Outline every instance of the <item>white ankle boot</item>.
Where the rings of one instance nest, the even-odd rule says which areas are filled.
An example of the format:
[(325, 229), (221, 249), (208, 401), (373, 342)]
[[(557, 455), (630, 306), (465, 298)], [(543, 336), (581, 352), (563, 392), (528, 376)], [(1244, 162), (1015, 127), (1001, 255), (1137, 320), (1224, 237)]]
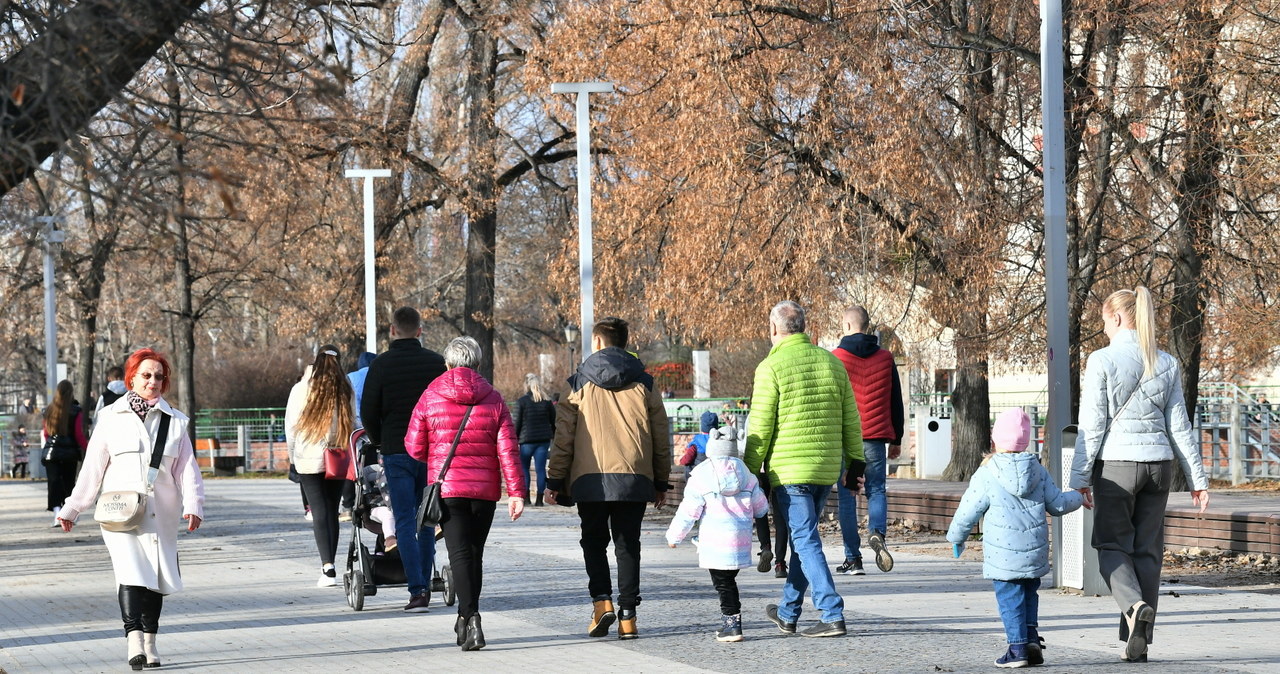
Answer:
[(144, 653), (143, 633), (138, 630), (127, 632), (128, 648), (128, 663), (134, 671), (140, 671), (147, 660)]
[(143, 648), (146, 658), (146, 668), (155, 668), (161, 666), (160, 657), (156, 648), (156, 633), (143, 633)]

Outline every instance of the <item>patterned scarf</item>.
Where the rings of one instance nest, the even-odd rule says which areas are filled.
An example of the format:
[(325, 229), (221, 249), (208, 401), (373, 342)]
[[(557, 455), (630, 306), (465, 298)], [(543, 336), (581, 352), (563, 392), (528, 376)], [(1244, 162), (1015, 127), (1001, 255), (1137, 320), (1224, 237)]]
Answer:
[(144, 422), (149, 411), (155, 406), (159, 399), (148, 401), (144, 399), (134, 391), (131, 390), (126, 393), (126, 399), (130, 407), (140, 418)]

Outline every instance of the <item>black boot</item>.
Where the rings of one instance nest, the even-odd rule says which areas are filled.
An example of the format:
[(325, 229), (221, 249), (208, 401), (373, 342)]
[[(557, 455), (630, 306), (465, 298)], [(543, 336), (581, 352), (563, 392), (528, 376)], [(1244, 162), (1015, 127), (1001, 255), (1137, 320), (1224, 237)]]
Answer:
[(463, 646), (466, 638), (467, 618), (459, 614), (455, 623), (455, 632), (458, 646)]
[(543, 493), (539, 492), (536, 497), (535, 504), (536, 507), (540, 507), (544, 506)]
[(462, 646), (462, 650), (467, 651), (472, 651), (481, 649), (486, 645), (481, 625), (481, 618), (479, 612), (471, 616), (467, 619), (466, 632), (466, 639)]

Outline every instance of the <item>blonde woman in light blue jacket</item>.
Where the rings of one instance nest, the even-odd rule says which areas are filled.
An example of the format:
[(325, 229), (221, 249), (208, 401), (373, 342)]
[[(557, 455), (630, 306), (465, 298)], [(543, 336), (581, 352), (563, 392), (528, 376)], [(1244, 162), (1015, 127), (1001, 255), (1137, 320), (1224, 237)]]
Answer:
[(1104, 330), (1112, 344), (1089, 355), (1081, 397), (1078, 438), (1069, 486), (1082, 492), (1087, 503), (1096, 505), (1092, 545), (1098, 552), (1100, 570), (1122, 612), (1119, 638), (1126, 643), (1121, 660), (1146, 662), (1148, 644), (1152, 641), (1163, 558), (1163, 519), (1174, 473), (1172, 461), (1177, 460), (1191, 486), (1192, 501), (1203, 513), (1209, 502), (1208, 485), (1197, 440), (1185, 405), (1179, 364), (1173, 356), (1156, 348), (1151, 293), (1141, 285), (1134, 290), (1119, 290), (1107, 298), (1102, 307)]

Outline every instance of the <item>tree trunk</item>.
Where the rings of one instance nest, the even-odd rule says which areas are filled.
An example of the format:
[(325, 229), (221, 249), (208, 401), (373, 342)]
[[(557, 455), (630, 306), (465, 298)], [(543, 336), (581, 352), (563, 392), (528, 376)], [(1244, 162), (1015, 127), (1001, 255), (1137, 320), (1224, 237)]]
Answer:
[(495, 86), (497, 59), (497, 42), (492, 31), (480, 25), (466, 26), (471, 33), (464, 95), (468, 106), (467, 130), (468, 144), (468, 160), (466, 181), (467, 197), (463, 204), (467, 215), (466, 272), (464, 310), (464, 333), (479, 342), (482, 354), (479, 372), (492, 382), (493, 372), (495, 270), (497, 215), (497, 192), (495, 102)]
[(168, 39), (203, 4), (203, 0), (83, 0), (66, 11), (36, 39), (0, 64), (0, 145), (0, 197), (20, 183), (115, 96)]
[(985, 295), (972, 304), (975, 308), (956, 329), (955, 347), (957, 360), (956, 385), (951, 396), (953, 410), (952, 423), (952, 458), (942, 476), (945, 481), (967, 481), (980, 465), (991, 444), (988, 357), (989, 352), (986, 342), (986, 300)]
[[(176, 183), (174, 201), (169, 215), (171, 232), (174, 238), (174, 275), (178, 301), (174, 348), (175, 376), (179, 401), (178, 408), (194, 420), (196, 416), (194, 364), (195, 350), (195, 328), (196, 318), (193, 307), (192, 277), (185, 197), (185, 141), (180, 94), (176, 72), (171, 64), (168, 73), (167, 85), (174, 142), (174, 178)], [(189, 424), (188, 429), (193, 441), (195, 437), (195, 424)]]

